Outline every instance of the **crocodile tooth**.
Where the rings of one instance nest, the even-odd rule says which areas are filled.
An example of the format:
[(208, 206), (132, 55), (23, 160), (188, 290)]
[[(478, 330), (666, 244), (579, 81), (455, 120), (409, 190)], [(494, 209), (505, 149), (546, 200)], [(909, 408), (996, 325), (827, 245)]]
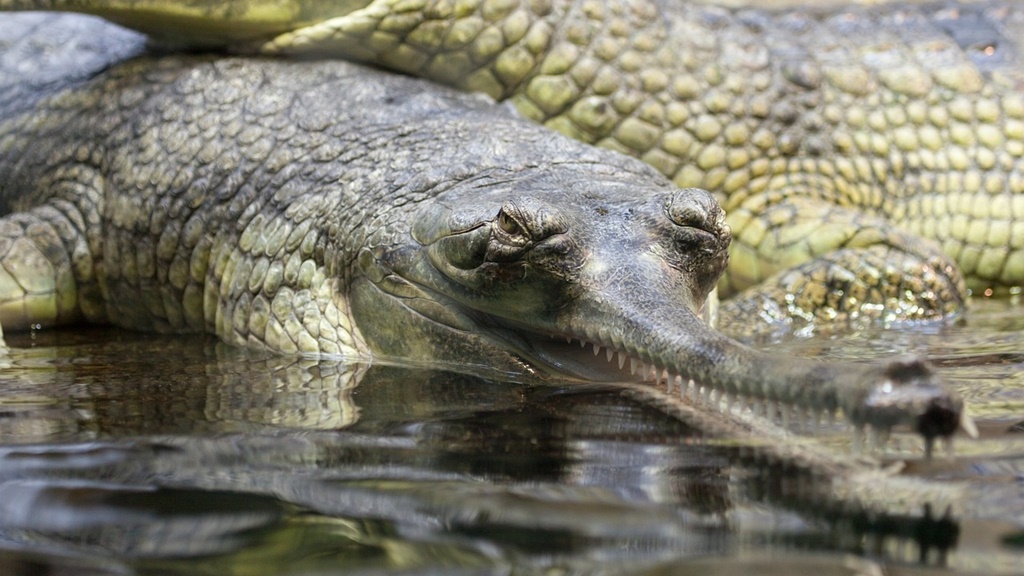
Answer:
[(618, 364), (620, 371), (624, 366), (626, 356), (624, 352), (620, 351), (618, 353)]
[(961, 413), (961, 416), (959, 424), (960, 429), (964, 431), (970, 438), (974, 439), (978, 438), (979, 433), (974, 421), (967, 413), (965, 408)]
[(896, 538), (893, 550), (894, 557), (901, 560), (906, 558), (908, 562), (913, 562), (910, 558), (907, 549), (907, 544), (905, 538)]
[(858, 455), (861, 454), (864, 441), (864, 434), (865, 432), (863, 424), (858, 423), (855, 426), (852, 445), (852, 449), (853, 453)]
[(868, 451), (872, 453), (879, 452), (884, 445), (885, 441), (884, 437), (885, 433), (875, 425), (867, 426), (867, 439)]
[(750, 402), (748, 397), (739, 393), (733, 393), (734, 401), (737, 407), (738, 412), (742, 413), (749, 408)]
[(724, 412), (727, 414), (732, 414), (733, 410), (733, 406), (735, 399), (735, 394), (725, 394), (725, 408)]
[(614, 355), (614, 351), (611, 347), (607, 347), (609, 348), (606, 348), (606, 353), (607, 361), (610, 362), (612, 361)]
[(887, 426), (877, 428), (875, 432), (876, 438), (878, 444), (878, 448), (883, 452), (887, 449), (889, 442), (891, 434), (891, 427)]
[(733, 398), (739, 412), (742, 412), (751, 406), (754, 397), (746, 394), (737, 390), (732, 390), (730, 394)]
[(580, 339), (582, 340), (579, 340), (581, 348), (585, 348), (587, 343), (586, 340)]
[(610, 341), (616, 349), (620, 349), (624, 348), (623, 343), (621, 339), (616, 337), (616, 335), (612, 334), (609, 339), (603, 341)]
[(593, 355), (598, 356), (601, 350), (601, 348), (599, 344), (595, 342), (593, 344)]

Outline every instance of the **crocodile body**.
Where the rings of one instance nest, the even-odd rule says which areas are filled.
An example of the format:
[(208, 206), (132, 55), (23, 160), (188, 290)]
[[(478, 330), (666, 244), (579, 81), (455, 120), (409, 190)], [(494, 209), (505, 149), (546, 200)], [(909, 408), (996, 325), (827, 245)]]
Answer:
[[(734, 232), (731, 265), (720, 286), (725, 296), (762, 286), (725, 309), (726, 314), (752, 314), (780, 323), (861, 318), (916, 319), (954, 314), (962, 307), (967, 286), (984, 295), (1014, 292), (1024, 281), (1024, 64), (1018, 39), (1024, 38), (1024, 8), (1012, 2), (890, 2), (862, 7), (833, 1), (816, 6), (767, 9), (652, 0), (383, 0), (329, 3), (198, 2), (169, 10), (178, 18), (206, 23), (203, 36), (168, 29), (153, 13), (167, 15), (167, 2), (6, 1), (7, 8), (77, 9), (104, 15), (176, 43), (222, 44), (237, 50), (277, 54), (326, 54), (370, 62), (511, 101), (524, 115), (571, 136), (640, 157), (683, 186), (700, 186), (718, 194)], [(277, 26), (276, 30), (254, 31), (253, 22)]]
[[(142, 43), (111, 32), (84, 34), (100, 22), (25, 14), (4, 34), (3, 78), (28, 77), (4, 85), (0, 129), (0, 294), (0, 323), (9, 329), (92, 320), (147, 331), (211, 333), (230, 343), (288, 353), (439, 363), (513, 378), (685, 382), (709, 405), (729, 407), (735, 400), (811, 417), (840, 411), (854, 424), (885, 435), (896, 425), (908, 425), (928, 442), (970, 425), (959, 398), (924, 363), (910, 358), (868, 365), (827, 364), (767, 356), (710, 330), (697, 315), (726, 263), (729, 231), (714, 197), (700, 189), (678, 189), (650, 167), (626, 156), (568, 140), (471, 95), (337, 61), (291, 62), (270, 59), (145, 55)], [(61, 51), (76, 55), (64, 63)]]

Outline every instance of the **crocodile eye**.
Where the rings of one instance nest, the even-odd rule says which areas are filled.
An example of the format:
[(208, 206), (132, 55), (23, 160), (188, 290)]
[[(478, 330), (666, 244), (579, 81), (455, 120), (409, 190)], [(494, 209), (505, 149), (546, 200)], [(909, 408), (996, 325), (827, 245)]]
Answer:
[(499, 227), (505, 232), (509, 234), (516, 234), (521, 231), (519, 225), (503, 208), (499, 213), (497, 221)]

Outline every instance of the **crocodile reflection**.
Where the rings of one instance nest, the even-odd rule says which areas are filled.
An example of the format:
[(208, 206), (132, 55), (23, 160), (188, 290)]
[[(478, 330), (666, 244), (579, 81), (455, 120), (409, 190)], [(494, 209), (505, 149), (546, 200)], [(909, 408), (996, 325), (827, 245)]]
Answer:
[[(0, 400), (35, 397), (0, 420), (5, 447), (0, 449), (0, 502), (32, 502), (35, 508), (8, 508), (6, 534), (36, 532), (43, 546), (104, 542), (115, 551), (149, 548), (146, 563), (211, 553), (231, 556), (250, 531), (290, 534), (299, 529), (294, 518), (274, 505), (256, 517), (246, 512), (249, 497), (256, 505), (268, 497), (303, 510), (327, 526), (341, 524), (360, 550), (400, 549), (426, 566), (447, 554), (471, 564), (482, 561), (478, 546), (512, 547), (533, 559), (555, 555), (583, 565), (595, 556), (639, 554), (643, 561), (724, 553), (737, 541), (802, 546), (807, 534), (770, 534), (739, 519), (766, 504), (784, 517), (792, 514), (829, 537), (813, 544), (827, 550), (855, 551), (866, 536), (885, 543), (884, 555), (898, 555), (892, 542), (904, 543), (903, 560), (936, 559), (956, 542), (958, 526), (940, 517), (873, 516), (836, 497), (829, 478), (781, 465), (756, 447), (737, 448), (707, 444), (714, 432), (700, 431), (612, 389), (536, 387), (435, 370), (318, 362), (263, 356), (209, 341), (187, 346), (161, 337), (134, 335), (91, 348), (92, 333), (61, 344), (58, 333), (38, 334), (38, 350), (28, 349), (26, 335), (13, 340), (15, 369), (5, 372)], [(205, 514), (166, 514), (167, 500), (203, 498), (214, 492), (237, 504)], [(154, 529), (122, 530), (119, 526), (145, 524), (146, 517), (170, 525), (158, 544), (144, 542)], [(58, 511), (68, 524), (45, 524)], [(795, 489), (791, 479), (796, 472), (805, 478)], [(455, 537), (460, 545), (436, 546)]]

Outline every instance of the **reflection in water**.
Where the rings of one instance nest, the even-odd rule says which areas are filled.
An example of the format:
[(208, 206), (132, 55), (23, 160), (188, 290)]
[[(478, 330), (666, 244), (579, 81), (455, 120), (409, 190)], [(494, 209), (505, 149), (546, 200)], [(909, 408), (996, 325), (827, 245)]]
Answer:
[[(64, 331), (6, 336), (12, 350), (0, 378), (0, 574), (34, 573), (44, 567), (69, 567), (76, 573), (313, 573), (440, 570), (445, 573), (538, 572), (553, 567), (596, 573), (670, 573), (683, 568), (709, 574), (747, 573), (772, 566), (780, 570), (849, 574), (878, 569), (872, 562), (915, 563), (924, 548), (928, 562), (960, 567), (1009, 573), (1023, 557), (1022, 443), (1011, 428), (1020, 421), (1022, 322), (1015, 310), (982, 303), (974, 316), (985, 325), (799, 340), (771, 345), (791, 353), (860, 359), (905, 351), (928, 353), (969, 399), (984, 434), (981, 441), (961, 444), (958, 459), (910, 464), (912, 474), (963, 482), (974, 498), (967, 516), (948, 523), (937, 510), (932, 518), (913, 520), (867, 515), (813, 497), (816, 479), (775, 463), (766, 463), (733, 442), (707, 442), (703, 434), (610, 388), (533, 387), (438, 371), (270, 357), (234, 349), (203, 338), (168, 338), (110, 330)], [(852, 564), (836, 552), (853, 552), (862, 558)]]

